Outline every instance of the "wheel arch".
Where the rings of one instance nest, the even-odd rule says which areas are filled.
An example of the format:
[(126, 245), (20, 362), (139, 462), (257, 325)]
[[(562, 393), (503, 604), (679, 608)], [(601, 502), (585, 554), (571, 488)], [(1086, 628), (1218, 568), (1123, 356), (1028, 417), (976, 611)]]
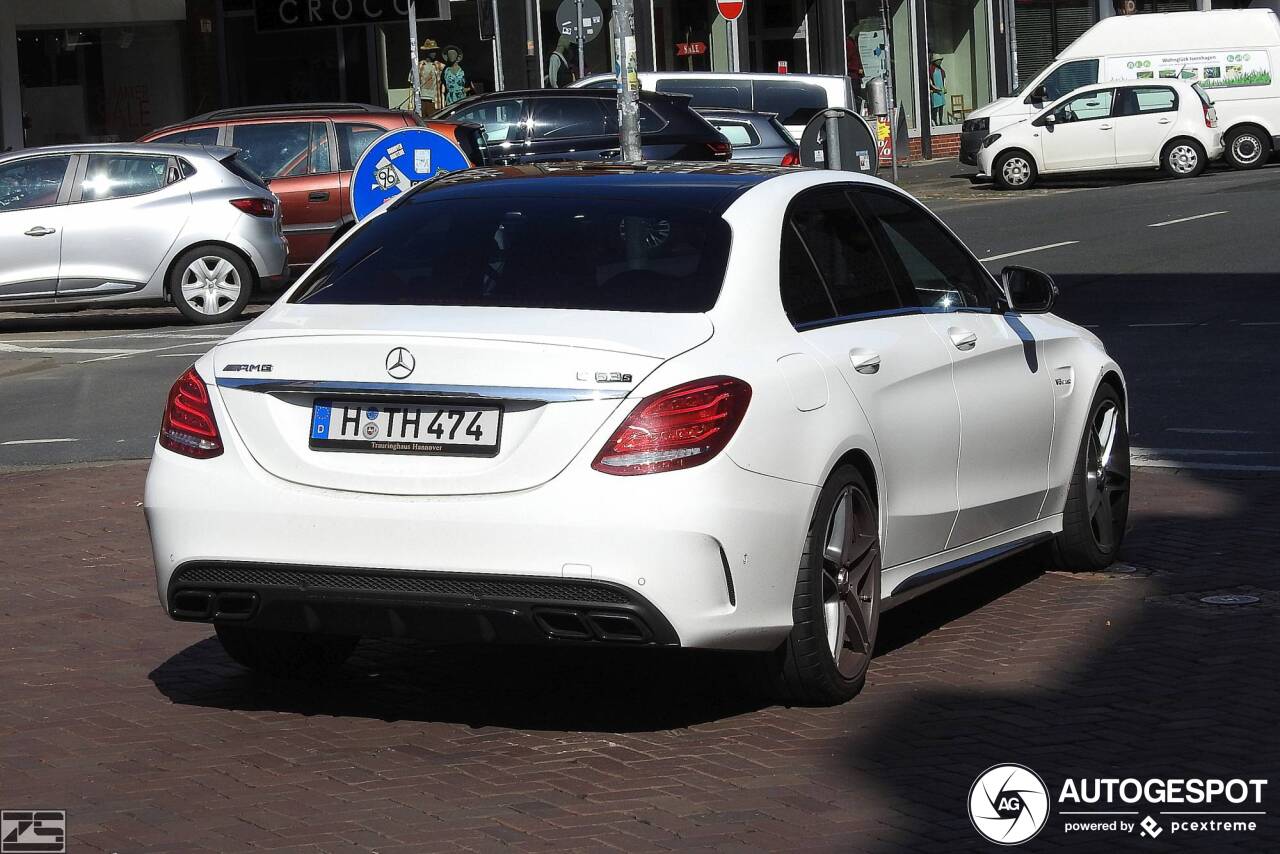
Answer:
[(224, 241), (214, 240), (199, 240), (175, 252), (166, 268), (162, 282), (165, 302), (173, 303), (172, 295), (169, 284), (179, 262), (186, 254), (195, 249), (208, 246), (229, 250), (245, 263), (250, 273), (251, 279), (249, 283), (250, 293), (255, 293), (260, 289), (261, 277), (254, 262), (245, 251), (233, 244)]

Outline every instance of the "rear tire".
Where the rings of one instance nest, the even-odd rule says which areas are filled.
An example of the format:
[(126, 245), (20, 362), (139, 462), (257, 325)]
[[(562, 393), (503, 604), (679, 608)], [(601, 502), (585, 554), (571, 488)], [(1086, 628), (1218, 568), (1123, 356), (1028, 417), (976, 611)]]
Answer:
[(1006, 190), (1020, 190), (1027, 189), (1034, 185), (1038, 177), (1038, 170), (1031, 155), (1021, 150), (1014, 149), (1003, 153), (994, 162), (992, 172), (993, 182), (1000, 188)]
[(239, 625), (215, 624), (217, 636), (227, 654), (238, 663), (254, 671), (280, 678), (314, 679), (340, 667), (347, 659), (359, 641), (357, 637), (312, 634), (260, 629)]
[(1073, 571), (1095, 571), (1104, 569), (1115, 561), (1124, 537), (1129, 503), (1130, 483), (1129, 442), (1124, 407), (1118, 392), (1109, 385), (1102, 385), (1093, 401), (1078, 452), (1063, 512), (1063, 530), (1050, 544), (1050, 559), (1056, 568)]
[(881, 559), (877, 508), (870, 488), (857, 468), (847, 465), (835, 470), (820, 494), (800, 561), (793, 599), (794, 626), (786, 642), (768, 659), (783, 700), (799, 705), (838, 705), (860, 693), (873, 655), (879, 620)]
[(1225, 159), (1235, 169), (1244, 170), (1260, 168), (1268, 162), (1272, 153), (1272, 143), (1270, 137), (1258, 127), (1246, 126), (1231, 131), (1225, 141)]
[(196, 247), (181, 255), (170, 272), (168, 289), (175, 306), (189, 320), (198, 324), (210, 324), (228, 322), (239, 316), (247, 304), (253, 290), (254, 275), (248, 263), (236, 252), (226, 247), (209, 245)]
[(1161, 169), (1166, 176), (1174, 178), (1188, 178), (1197, 176), (1202, 173), (1207, 166), (1207, 157), (1203, 148), (1197, 141), (1187, 138), (1178, 138), (1167, 144), (1161, 156)]

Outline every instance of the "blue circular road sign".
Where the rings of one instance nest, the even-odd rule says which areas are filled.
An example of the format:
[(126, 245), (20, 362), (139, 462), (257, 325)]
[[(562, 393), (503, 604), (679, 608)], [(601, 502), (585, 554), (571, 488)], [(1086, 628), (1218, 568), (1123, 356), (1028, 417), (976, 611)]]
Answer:
[(423, 128), (404, 128), (386, 133), (370, 144), (360, 156), (351, 178), (351, 205), (356, 220), (361, 220), (414, 186), (441, 172), (449, 172), (467, 168), (471, 165), (456, 144), (440, 133)]

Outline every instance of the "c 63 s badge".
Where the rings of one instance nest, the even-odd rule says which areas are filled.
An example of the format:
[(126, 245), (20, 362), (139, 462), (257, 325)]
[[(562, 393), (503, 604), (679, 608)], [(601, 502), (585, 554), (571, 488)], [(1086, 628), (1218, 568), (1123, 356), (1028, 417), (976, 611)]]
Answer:
[(578, 381), (587, 382), (593, 381), (599, 383), (631, 383), (633, 378), (630, 373), (610, 372), (598, 372), (580, 371), (575, 374)]
[(222, 370), (224, 373), (235, 372), (257, 372), (264, 373), (273, 371), (273, 364), (260, 364), (234, 363), (223, 366)]

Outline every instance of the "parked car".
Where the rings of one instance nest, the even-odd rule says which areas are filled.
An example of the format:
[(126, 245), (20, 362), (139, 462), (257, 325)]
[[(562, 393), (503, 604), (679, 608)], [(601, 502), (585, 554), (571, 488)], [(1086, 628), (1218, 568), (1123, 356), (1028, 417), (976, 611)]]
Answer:
[(277, 200), (263, 182), (238, 162), (235, 149), (137, 143), (80, 145), (26, 149), (0, 157), (0, 311), (15, 311), (173, 303), (186, 318), (198, 323), (218, 323), (236, 318), (260, 283), (286, 272), (287, 250)]
[[(437, 114), (448, 120), (479, 124), (484, 128), (485, 163), (501, 165), (573, 160), (610, 161), (620, 158), (618, 112), (614, 95), (596, 90), (544, 89), (488, 93), (465, 99)], [(732, 151), (726, 139), (689, 107), (687, 98), (642, 93), (638, 109), (644, 160), (728, 160)]]
[[(243, 151), (238, 161), (267, 180), (281, 203), (285, 231), (290, 243), (290, 264), (299, 270), (311, 264), (356, 222), (350, 206), (350, 176), (361, 153), (374, 140), (391, 130), (424, 124), (414, 113), (360, 104), (334, 103), (286, 104), (216, 110), (151, 132), (142, 141), (233, 146)], [(429, 121), (425, 125), (455, 141), (473, 164), (479, 162), (479, 129), (448, 122)]]
[(1222, 125), (1226, 161), (1236, 168), (1256, 168), (1266, 163), (1280, 140), (1280, 20), (1270, 8), (1202, 11), (1104, 17), (1062, 51), (1053, 63), (1029, 80), (1013, 96), (997, 100), (970, 113), (962, 127), (959, 161), (974, 166), (983, 140), (1006, 126), (1041, 114), (1047, 104), (1078, 88), (1114, 81), (1166, 82), (1172, 79), (1197, 82), (1211, 93)]
[(735, 162), (742, 162), (769, 165), (800, 166), (799, 150), (795, 141), (774, 114), (749, 111), (712, 108), (704, 108), (696, 111), (729, 141), (732, 149), (731, 159)]
[[(856, 102), (849, 77), (833, 75), (702, 72), (639, 72), (642, 90), (690, 95), (693, 108), (727, 108), (775, 113), (794, 139), (799, 139), (808, 121), (817, 113), (829, 107), (856, 110)], [(575, 82), (572, 87), (615, 89), (615, 79), (611, 74), (589, 76)]]
[(1146, 80), (1087, 86), (1068, 94), (1032, 120), (1017, 123), (987, 136), (978, 154), (980, 174), (988, 175), (1003, 189), (1027, 189), (1042, 175), (1077, 172), (1158, 167), (1173, 178), (1193, 177), (1203, 172), (1209, 161), (1223, 156), (1223, 144), (1215, 109), (1200, 85), (1174, 80)]
[[(144, 494), (161, 602), (172, 619), (210, 622), (233, 659), (271, 674), (302, 675), (342, 661), (363, 634), (468, 641), (710, 648), (757, 652), (756, 665), (797, 703), (842, 703), (863, 686), (883, 610), (1015, 552), (1046, 543), (1056, 564), (1080, 571), (1112, 562), (1124, 536), (1129, 472), (1125, 381), (1096, 336), (1049, 313), (1057, 290), (1046, 274), (1010, 266), (997, 281), (931, 212), (889, 183), (855, 173), (725, 164), (555, 164), (469, 169), (434, 181), (367, 221), (261, 316), (198, 360), (172, 387)], [(191, 524), (217, 506), (218, 525)]]

